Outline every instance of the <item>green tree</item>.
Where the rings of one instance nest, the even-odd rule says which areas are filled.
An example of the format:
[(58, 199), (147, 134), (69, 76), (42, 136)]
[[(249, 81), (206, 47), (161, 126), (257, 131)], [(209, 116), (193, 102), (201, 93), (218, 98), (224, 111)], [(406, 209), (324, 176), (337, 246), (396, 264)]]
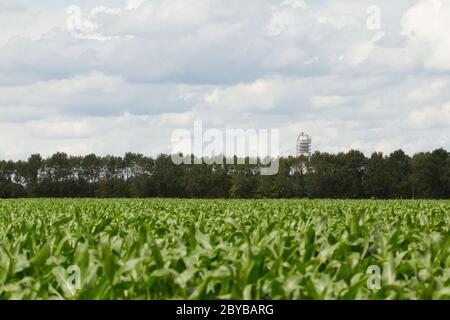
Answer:
[(373, 153), (371, 157), (368, 162), (367, 169), (364, 176), (363, 183), (366, 195), (370, 197), (381, 198), (390, 198), (390, 173), (388, 169), (388, 164), (382, 153)]

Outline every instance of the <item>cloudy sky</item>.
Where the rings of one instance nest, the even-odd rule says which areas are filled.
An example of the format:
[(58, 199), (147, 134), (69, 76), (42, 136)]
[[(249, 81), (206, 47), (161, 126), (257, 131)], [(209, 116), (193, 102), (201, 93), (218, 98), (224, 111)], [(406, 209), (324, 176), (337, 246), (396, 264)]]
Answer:
[(152, 155), (171, 151), (170, 135), (176, 128), (192, 128), (194, 120), (202, 120), (207, 128), (279, 128), (281, 132), (281, 149), (284, 154), (294, 154), (296, 135), (303, 130), (313, 135), (313, 150), (338, 152), (356, 148), (369, 155), (375, 151), (389, 152), (401, 148), (410, 154), (442, 147), (450, 150), (450, 0), (369, 0), (244, 0), (39, 0), (0, 0), (0, 158), (23, 159), (33, 152), (48, 155), (59, 150), (73, 154), (120, 154), (131, 151)]

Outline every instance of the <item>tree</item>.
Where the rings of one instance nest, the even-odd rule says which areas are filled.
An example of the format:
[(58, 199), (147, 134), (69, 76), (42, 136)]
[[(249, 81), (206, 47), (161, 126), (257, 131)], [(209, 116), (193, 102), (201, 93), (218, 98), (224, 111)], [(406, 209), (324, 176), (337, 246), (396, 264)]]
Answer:
[(298, 192), (297, 187), (294, 181), (291, 176), (292, 170), (291, 171), (292, 166), (292, 162), (288, 159), (282, 158), (280, 160), (278, 173), (276, 177), (273, 181), (272, 193), (272, 197), (277, 198), (291, 198), (295, 197)]
[(382, 153), (373, 153), (368, 163), (363, 183), (365, 192), (369, 197), (382, 198), (390, 198), (390, 174), (388, 170), (388, 164)]
[(413, 156), (412, 161), (412, 178), (413, 196), (420, 198), (449, 198), (449, 184), (448, 179), (450, 167), (449, 166), (449, 153), (442, 148), (436, 150), (431, 153), (419, 153)]
[(175, 165), (172, 161), (170, 156), (161, 154), (157, 158), (155, 162), (155, 175), (154, 173), (156, 192), (157, 196), (162, 197), (180, 197), (178, 198), (186, 197), (186, 191), (185, 183), (186, 179), (185, 174), (185, 165)]
[(315, 152), (310, 159), (310, 164), (311, 170), (306, 178), (307, 192), (309, 198), (334, 198), (338, 197), (337, 190), (338, 190), (337, 185), (338, 183), (336, 173), (337, 169), (335, 165), (336, 160), (336, 156), (326, 153)]
[(390, 183), (389, 190), (389, 194), (394, 198), (412, 198), (412, 190), (410, 178), (411, 172), (411, 158), (405, 154), (402, 150), (397, 150), (389, 155), (387, 159), (387, 168), (389, 176)]
[(232, 198), (240, 198), (249, 199), (254, 197), (256, 192), (256, 184), (252, 177), (241, 172), (233, 175), (231, 183), (230, 196)]
[(339, 197), (350, 198), (362, 198), (365, 196), (364, 192), (363, 183), (363, 179), (367, 166), (367, 160), (363, 153), (356, 150), (352, 150), (344, 155), (342, 165), (338, 166), (337, 170), (339, 173), (339, 188), (341, 192), (339, 193)]
[[(70, 156), (64, 153), (57, 153), (45, 159), (38, 154), (31, 155), (26, 161), (0, 161), (0, 198), (21, 197), (138, 197), (243, 198), (290, 198), (307, 196), (311, 198), (363, 198), (367, 197), (386, 198), (450, 198), (450, 154), (442, 148), (431, 152), (417, 153), (411, 158), (401, 150), (396, 151), (385, 157), (379, 153), (374, 153), (368, 160), (361, 152), (354, 150), (345, 153), (333, 154), (316, 152), (311, 158), (301, 157), (280, 157), (279, 162), (279, 173), (273, 176), (261, 176), (261, 166), (253, 159), (240, 159), (239, 164), (228, 165), (224, 159), (223, 164), (206, 161), (201, 164), (189, 165), (175, 165), (170, 155), (161, 154), (156, 159), (135, 153), (127, 153), (123, 158), (111, 155), (100, 157), (93, 154), (82, 156)], [(234, 156), (234, 163), (239, 159)]]
[(87, 189), (85, 192), (86, 196), (91, 197), (96, 196), (96, 183), (99, 181), (100, 177), (102, 161), (95, 154), (91, 154), (86, 156), (81, 159), (81, 165), (79, 177), (80, 184), (86, 185), (87, 188), (82, 189)]

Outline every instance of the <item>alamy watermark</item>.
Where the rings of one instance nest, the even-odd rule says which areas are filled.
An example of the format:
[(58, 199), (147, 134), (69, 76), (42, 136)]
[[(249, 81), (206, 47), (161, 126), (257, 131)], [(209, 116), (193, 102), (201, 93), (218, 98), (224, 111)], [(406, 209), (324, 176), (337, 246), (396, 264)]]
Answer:
[(82, 279), (81, 278), (81, 271), (78, 265), (71, 265), (66, 269), (59, 267), (52, 270), (53, 274), (58, 282), (63, 293), (65, 298), (71, 298), (76, 297), (81, 288)]
[(67, 276), (68, 274), (67, 283), (67, 287), (72, 294), (72, 295), (76, 295), (74, 294), (81, 289), (81, 273), (80, 268), (76, 265), (71, 265), (67, 270)]
[(69, 6), (66, 10), (67, 16), (68, 14), (67, 21), (67, 28), (70, 33), (75, 36), (77, 36), (80, 34), (82, 27), (82, 12), (80, 7), (75, 5), (71, 5), (73, 6)]
[[(91, 39), (103, 41), (119, 38), (119, 36), (113, 36), (104, 34), (99, 26), (97, 18), (98, 15), (103, 13), (112, 14), (118, 14), (122, 11), (120, 9), (101, 7), (97, 7), (84, 14), (82, 10), (79, 6), (75, 5), (70, 5), (66, 10), (67, 17), (66, 22), (66, 27), (68, 31), (74, 38), (83, 39)], [(128, 35), (127, 35), (124, 37), (133, 37)]]
[(375, 265), (370, 265), (372, 266), (369, 266), (366, 272), (367, 276), (368, 274), (369, 276), (367, 280), (367, 288), (370, 290), (380, 290), (381, 288), (381, 269), (379, 266)]
[[(215, 164), (223, 165), (225, 160), (226, 164), (245, 164), (247, 158), (249, 163), (254, 165), (261, 164), (260, 175), (274, 175), (278, 173), (279, 169), (279, 156), (280, 134), (279, 129), (229, 129), (222, 130), (215, 128), (204, 130), (202, 121), (194, 121), (193, 133), (189, 130), (184, 128), (175, 130), (172, 134), (171, 138), (172, 148), (172, 160), (174, 164), (179, 165), (183, 164), (194, 165), (206, 163), (210, 165)], [(195, 156), (193, 160), (191, 155)]]
[(368, 19), (367, 17), (366, 25), (369, 30), (381, 30), (382, 26), (381, 15), (381, 8), (376, 5), (372, 5), (367, 8)]

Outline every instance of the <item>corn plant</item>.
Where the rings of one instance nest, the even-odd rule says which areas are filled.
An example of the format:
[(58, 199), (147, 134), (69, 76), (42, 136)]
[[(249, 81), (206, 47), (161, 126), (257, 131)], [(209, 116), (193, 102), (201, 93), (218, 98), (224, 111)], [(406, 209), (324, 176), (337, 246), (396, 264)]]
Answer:
[(122, 200), (29, 199), (29, 200), (0, 200), (0, 299), (450, 299), (450, 201), (250, 200)]

